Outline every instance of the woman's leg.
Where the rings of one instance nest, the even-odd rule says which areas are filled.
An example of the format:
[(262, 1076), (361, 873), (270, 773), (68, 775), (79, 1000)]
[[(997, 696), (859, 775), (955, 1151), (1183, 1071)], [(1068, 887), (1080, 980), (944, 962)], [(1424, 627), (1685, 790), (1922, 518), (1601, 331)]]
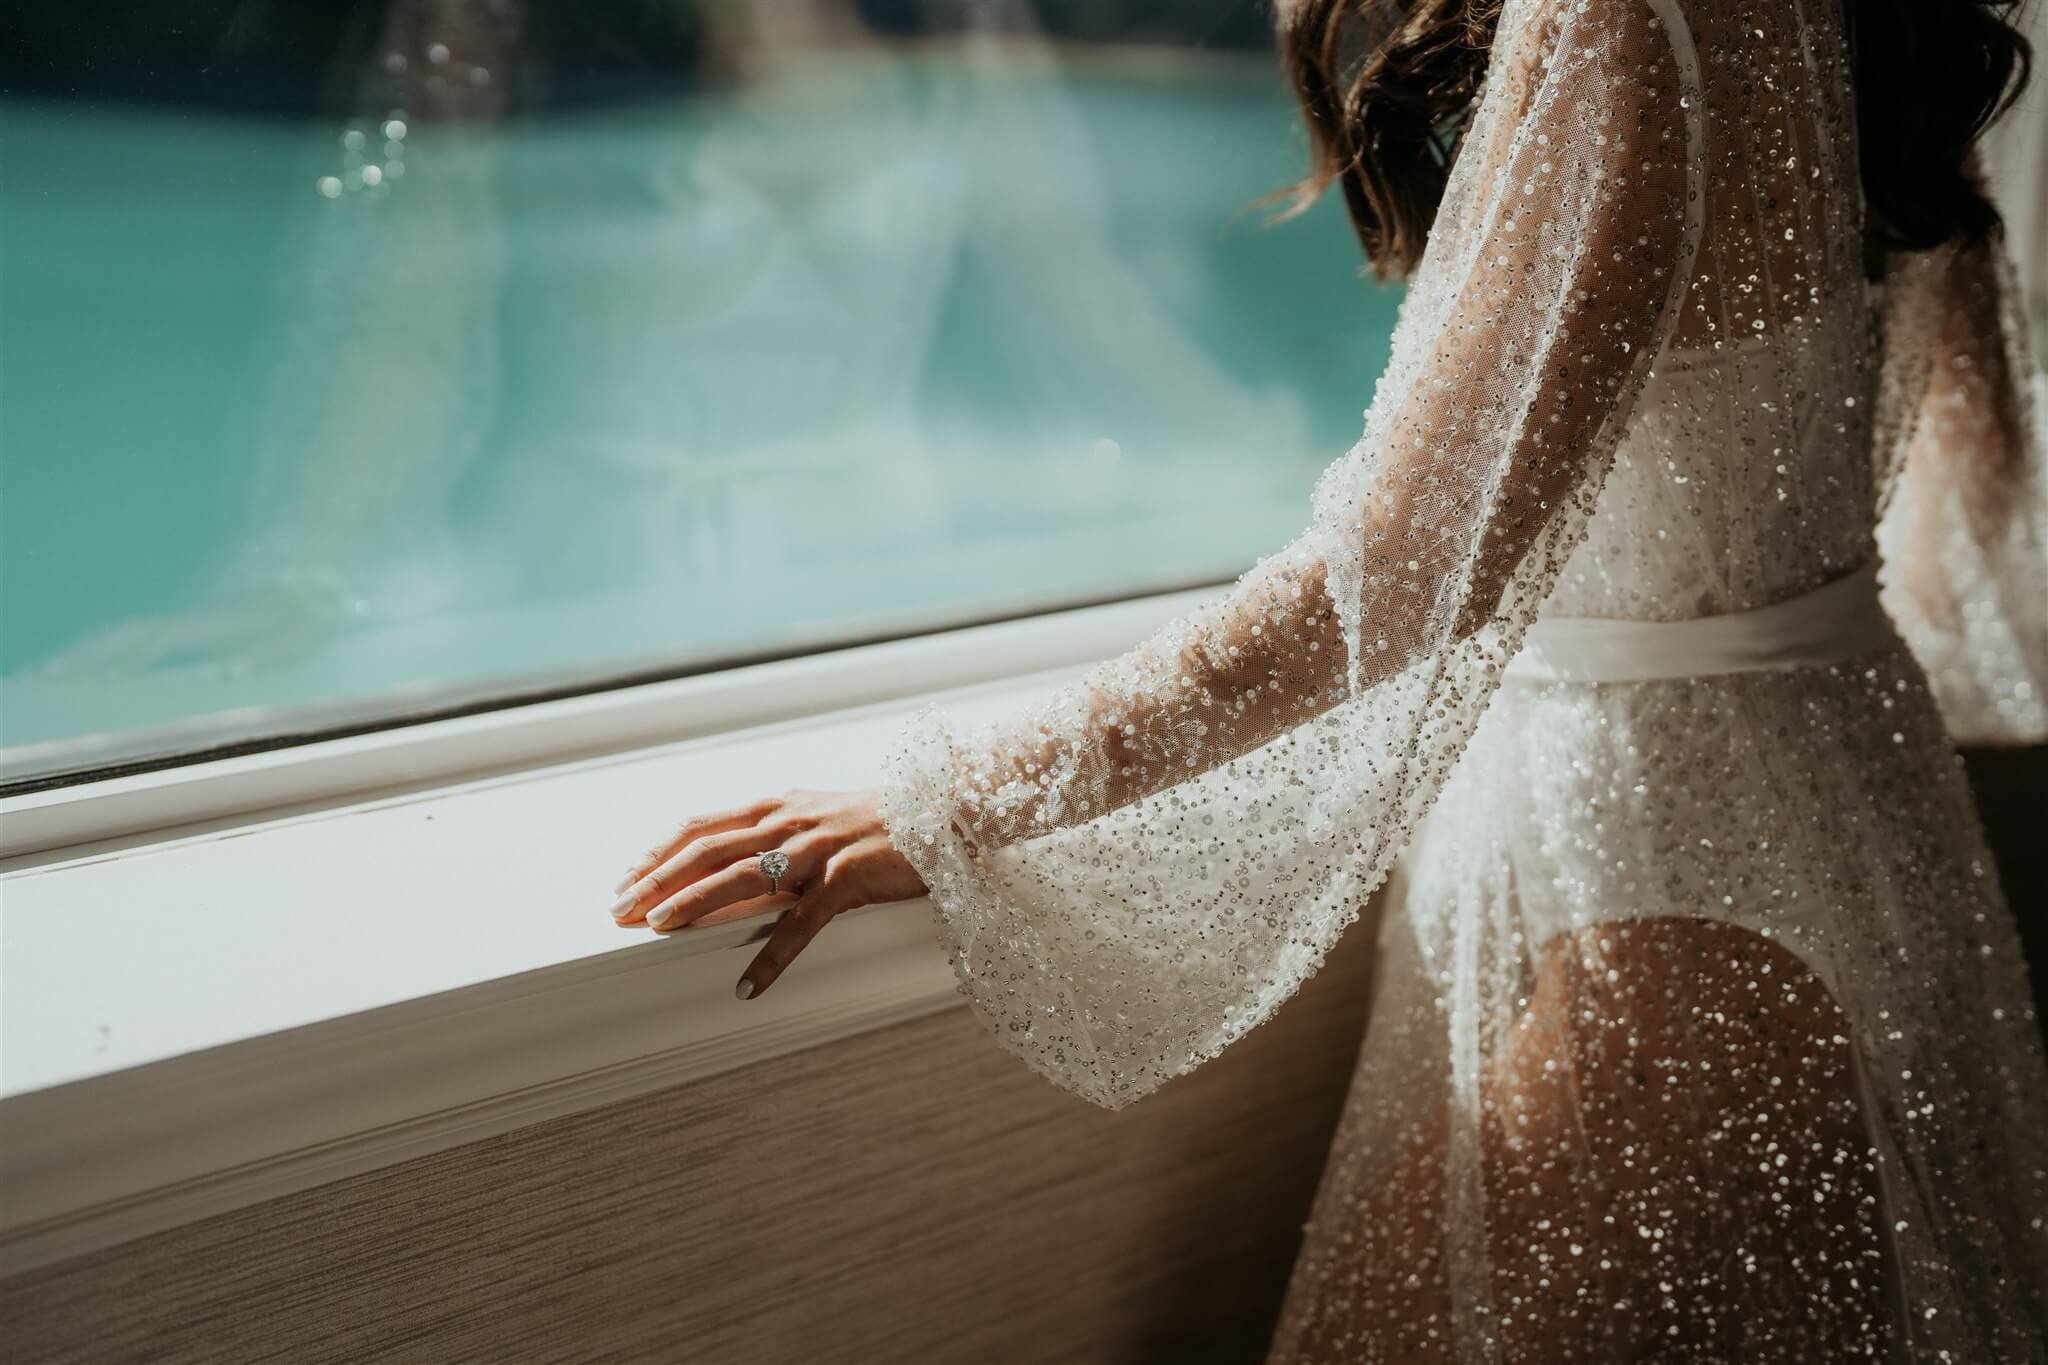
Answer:
[(1880, 1192), (1846, 1018), (1821, 980), (1785, 947), (1728, 924), (1683, 918), (1612, 923), (1556, 938), (1541, 951), (1529, 1004), (1494, 1055), (1482, 1088), (1482, 1127), (1494, 1301), (1508, 1360), (1809, 1362), (1880, 1358), (1890, 1319)]
[[(1609, 924), (1553, 939), (1538, 956), (1525, 1005), (1491, 1046), (1479, 1087), (1479, 1146), (1486, 1226), (1477, 1236), (1487, 1262), (1466, 1285), (1484, 1286), (1501, 1359), (1519, 1365), (1583, 1362), (1827, 1361), (1882, 1358), (1891, 1319), (1879, 1192), (1846, 1020), (1822, 982), (1789, 950), (1734, 926), (1703, 920), (1661, 919)], [(1343, 1147), (1389, 1129), (1367, 1117), (1387, 1098), (1355, 1093), (1294, 1287), (1275, 1360), (1310, 1362), (1452, 1362), (1445, 1161), (1452, 1111), (1444, 1106), (1372, 1159)], [(1388, 1041), (1370, 1034), (1359, 1083), (1371, 1081), (1371, 1052)]]

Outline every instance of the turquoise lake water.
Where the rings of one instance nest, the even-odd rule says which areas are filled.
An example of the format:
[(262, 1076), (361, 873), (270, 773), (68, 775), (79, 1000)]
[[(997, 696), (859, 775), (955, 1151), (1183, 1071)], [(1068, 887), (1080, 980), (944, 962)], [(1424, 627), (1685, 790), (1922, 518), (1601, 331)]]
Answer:
[(1337, 204), (1270, 228), (1252, 202), (1301, 166), (1291, 107), (1277, 80), (1255, 66), (1088, 63), (1002, 75), (935, 58), (843, 61), (733, 95), (467, 128), (396, 127), (376, 112), (351, 125), (0, 100), (0, 742), (9, 776), (292, 730), (416, 706), (1231, 576), (1300, 529), (1313, 475), (1352, 442), (1384, 357), (1397, 296), (1367, 284)]

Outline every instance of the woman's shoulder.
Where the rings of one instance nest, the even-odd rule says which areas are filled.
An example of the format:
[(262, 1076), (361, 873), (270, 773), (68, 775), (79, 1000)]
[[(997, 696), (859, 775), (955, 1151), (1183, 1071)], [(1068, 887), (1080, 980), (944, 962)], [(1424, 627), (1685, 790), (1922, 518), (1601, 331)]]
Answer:
[(1513, 72), (1534, 73), (1560, 57), (1579, 62), (1622, 66), (1669, 53), (1678, 41), (1689, 44), (1696, 6), (1721, 0), (1505, 0), (1495, 34), (1492, 60)]
[(1581, 98), (1604, 95), (1618, 102), (1634, 102), (1646, 96), (1675, 102), (1685, 97), (1683, 70), (1696, 64), (1693, 35), (1696, 6), (1719, 4), (1727, 0), (1504, 0), (1490, 60), (1511, 109), (1526, 110), (1533, 92), (1543, 85), (1570, 85)]

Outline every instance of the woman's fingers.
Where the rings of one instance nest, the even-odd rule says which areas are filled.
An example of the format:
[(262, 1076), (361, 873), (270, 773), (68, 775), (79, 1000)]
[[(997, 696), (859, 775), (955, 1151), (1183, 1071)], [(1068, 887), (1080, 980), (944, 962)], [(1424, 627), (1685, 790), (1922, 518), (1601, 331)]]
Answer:
[(765, 944), (736, 985), (736, 995), (743, 1000), (759, 995), (770, 987), (844, 905), (845, 897), (828, 885), (801, 899), (781, 917)]
[(717, 873), (740, 860), (779, 846), (787, 836), (787, 831), (756, 825), (693, 839), (662, 864), (632, 884), (619, 897), (612, 907), (613, 918), (621, 923), (634, 923), (647, 911), (700, 880)]
[[(784, 911), (737, 987), (742, 1000), (767, 990), (827, 923), (839, 913), (866, 904), (907, 899), (927, 892), (922, 879), (890, 842), (879, 816), (879, 793), (870, 789), (850, 793), (796, 791), (685, 823), (670, 841), (644, 859), (612, 910), (622, 925), (643, 921), (663, 934), (696, 924), (719, 923), (779, 909)], [(788, 855), (789, 867), (771, 884), (757, 858), (771, 849)]]
[(693, 840), (752, 826), (773, 812), (780, 803), (780, 798), (765, 798), (748, 805), (697, 817), (686, 821), (643, 856), (614, 888), (615, 894), (622, 894), (634, 883), (643, 879)]
[(705, 875), (697, 876), (645, 910), (648, 927), (667, 932), (684, 928), (716, 910), (747, 901), (770, 897), (777, 906), (791, 905), (802, 888), (808, 885), (824, 860), (824, 849), (815, 833), (782, 844), (773, 839), (741, 841), (741, 835), (724, 836), (742, 847), (759, 841), (764, 848), (780, 847), (790, 859), (788, 869), (774, 882), (761, 870), (759, 857), (745, 856)]

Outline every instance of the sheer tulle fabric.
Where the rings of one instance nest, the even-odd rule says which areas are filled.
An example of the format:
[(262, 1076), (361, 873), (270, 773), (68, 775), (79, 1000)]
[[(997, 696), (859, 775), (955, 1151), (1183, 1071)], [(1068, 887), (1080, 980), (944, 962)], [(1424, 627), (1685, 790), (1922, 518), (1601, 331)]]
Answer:
[(2035, 393), (2043, 385), (2029, 348), (2012, 261), (2001, 253), (1952, 247), (1899, 260), (1887, 281), (1885, 329), (1893, 343), (1886, 358), (1879, 452), (1885, 475), (1879, 546), (1888, 565), (1886, 605), (1930, 676), (1952, 736), (1973, 744), (2048, 740), (2048, 462), (2042, 459)]
[(1626, 410), (1676, 310), (1679, 282), (1699, 235), (1682, 71), (1646, 8), (1618, 25), (1586, 11), (1556, 10), (1558, 26), (1501, 67), (1444, 204), (1445, 222), (1409, 292), (1363, 440), (1319, 480), (1311, 527), (1222, 598), (1006, 725), (963, 737), (936, 711), (913, 724), (885, 785), (892, 833), (935, 891), (977, 999), (1028, 1060), (1098, 1103), (1125, 1104), (1228, 1044), (1290, 994), (1381, 879), (1446, 775), (1589, 514)]
[(1986, 314), (1958, 268), (1900, 267), (1880, 318), (1863, 281), (1856, 155), (1837, 12), (1716, 0), (1513, 0), (1360, 442), (1319, 480), (1306, 530), (1213, 602), (1008, 721), (964, 733), (933, 708), (907, 726), (883, 782), (889, 832), (931, 888), (965, 992), (998, 1039), (1046, 1076), (1101, 1105), (1124, 1105), (1223, 1049), (1289, 997), (1402, 858), (1405, 888), (1387, 907), (1375, 1017), (1278, 1338), (1276, 1359), (1518, 1361), (1573, 1340), (1587, 1359), (1795, 1359), (1825, 1344), (1851, 1358), (2030, 1359), (2041, 1350), (2046, 1172), (2016, 1136), (2048, 1126), (2048, 1082), (2016, 948), (1925, 673), (1901, 644), (1823, 667), (1619, 685), (1502, 682), (1538, 614), (1671, 621), (1765, 606), (1845, 577), (1871, 562), (1883, 488), (1887, 529), (1939, 503), (1887, 572), (1926, 611), (1905, 625), (1971, 726), (2020, 735), (2039, 723), (2041, 519), (2008, 495), (2040, 484), (2019, 404), (1987, 427), (1970, 404), (2010, 387), (2013, 332), (1963, 327)]

